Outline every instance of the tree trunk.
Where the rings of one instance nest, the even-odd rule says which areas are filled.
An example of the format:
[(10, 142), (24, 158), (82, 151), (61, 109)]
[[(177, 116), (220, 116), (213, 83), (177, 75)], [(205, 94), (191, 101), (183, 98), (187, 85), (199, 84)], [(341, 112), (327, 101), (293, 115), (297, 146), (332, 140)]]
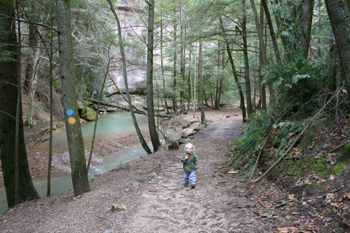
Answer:
[(246, 94), (247, 108), (247, 114), (248, 116), (253, 113), (253, 110), (251, 98), (251, 91), (249, 66), (248, 49), (247, 36), (246, 17), (246, 13), (245, 0), (243, 0), (243, 6), (244, 12), (242, 26), (242, 31), (243, 47), (244, 59), (245, 79)]
[[(220, 101), (221, 93), (220, 93), (222, 89), (221, 87), (222, 83), (222, 74), (217, 74), (219, 75), (216, 82), (215, 93), (215, 98), (214, 109), (219, 110)], [(220, 70), (221, 68), (221, 46), (220, 42), (218, 42), (218, 46), (217, 61), (217, 70)]]
[(169, 113), (169, 109), (168, 107), (166, 91), (165, 78), (164, 66), (163, 49), (163, 12), (161, 12), (160, 30), (160, 52), (161, 72), (162, 76), (163, 90), (163, 98), (164, 104), (167, 114)]
[[(174, 68), (173, 75), (173, 90), (172, 99), (173, 109), (174, 113), (177, 113), (177, 26), (176, 22), (172, 22), (174, 23), (174, 53), (173, 70)], [(174, 8), (174, 16), (176, 15), (176, 11)]]
[(244, 123), (246, 120), (246, 113), (245, 106), (244, 95), (240, 84), (238, 78), (237, 72), (235, 68), (234, 62), (232, 56), (230, 48), (228, 43), (226, 43), (226, 48), (229, 58), (232, 69), (232, 70), (237, 87), (239, 92), (240, 100), (241, 100), (240, 103), (242, 111), (242, 115), (243, 121)]
[(195, 118), (196, 104), (196, 100), (197, 100), (196, 96), (197, 90), (197, 51), (196, 47), (197, 47), (195, 44), (194, 64), (194, 72), (192, 84), (193, 85), (192, 90), (193, 95), (192, 97), (193, 103), (192, 101), (193, 105), (193, 118)]
[(312, 26), (313, 12), (314, 0), (303, 0), (301, 4), (301, 8), (300, 17), (297, 18), (297, 22), (299, 22), (298, 28), (297, 31), (298, 35), (297, 36), (298, 40), (298, 44), (297, 48), (300, 53), (302, 54), (305, 59), (308, 57), (308, 54), (310, 46), (311, 30)]
[(183, 104), (185, 100), (185, 93), (184, 89), (185, 83), (185, 48), (184, 35), (184, 31), (183, 8), (183, 4), (182, 0), (180, 0), (180, 25), (181, 23), (180, 32), (181, 45), (180, 56), (180, 70), (181, 80), (180, 99), (180, 111), (184, 111), (185, 109), (185, 105)]
[(191, 71), (192, 67), (191, 68), (192, 60), (192, 43), (190, 43), (189, 48), (189, 52), (188, 65), (189, 63), (188, 72), (187, 84), (188, 86), (187, 90), (188, 100), (188, 109), (190, 109), (191, 101), (192, 97), (191, 86), (192, 88), (191, 79), (191, 75), (192, 75)]
[[(24, 88), (23, 89), (24, 93), (28, 93), (30, 90), (31, 79), (33, 76), (33, 69), (35, 65), (34, 58), (33, 60), (32, 53), (31, 55), (27, 57), (26, 62), (25, 74), (24, 85), (23, 83)], [(35, 47), (38, 43), (38, 36), (37, 25), (33, 24), (29, 24), (28, 26), (29, 32), (28, 44), (30, 48), (31, 48)], [(28, 16), (32, 17), (28, 20), (32, 22), (37, 22), (36, 16), (34, 16), (38, 14), (34, 14), (37, 3), (34, 1), (30, 1), (28, 2), (29, 6), (27, 12), (27, 18)], [(35, 49), (31, 49), (30, 51), (34, 54), (35, 54)]]
[(272, 21), (268, 7), (266, 0), (261, 0), (261, 2), (262, 6), (263, 6), (267, 21), (269, 28), (270, 33), (273, 46), (273, 47), (275, 54), (277, 63), (280, 63), (281, 61), (280, 54), (278, 48), (278, 46), (273, 26)]
[[(16, 204), (15, 195), (15, 182), (15, 152), (17, 149), (18, 159), (18, 203), (40, 198), (33, 184), (29, 170), (25, 145), (24, 138), (22, 116), (22, 110), (21, 101), (17, 104), (17, 99), (21, 100), (21, 93), (18, 91), (20, 83), (19, 80), (19, 61), (18, 57), (19, 51), (17, 45), (14, 17), (14, 9), (12, 1), (6, 0), (0, 0), (0, 14), (9, 17), (0, 17), (0, 27), (3, 31), (0, 35), (0, 44), (1, 42), (0, 52), (3, 56), (0, 63), (0, 140), (1, 158), (3, 177), (8, 206), (10, 208)], [(18, 135), (16, 135), (16, 114), (19, 117), (18, 122)], [(18, 144), (16, 149), (16, 139)], [(5, 57), (4, 54), (10, 54)], [(17, 107), (19, 111), (17, 113)]]
[(340, 60), (342, 73), (342, 76), (345, 81), (348, 91), (350, 91), (350, 62), (349, 64), (350, 58), (350, 13), (349, 11), (350, 7), (349, 3), (342, 0), (325, 0), (326, 5), (331, 24), (340, 56)]
[(129, 90), (128, 85), (127, 75), (126, 68), (126, 62), (125, 53), (123, 45), (120, 22), (113, 5), (111, 1), (112, 0), (107, 0), (108, 4), (109, 2), (110, 8), (111, 10), (114, 15), (117, 25), (118, 31), (118, 37), (120, 48), (122, 58), (123, 68), (122, 66), (124, 81), (127, 97), (129, 107), (133, 122), (136, 131), (139, 138), (141, 144), (147, 154), (151, 154), (152, 153), (143, 137), (138, 125), (134, 112), (131, 99)]
[[(52, 158), (53, 130), (53, 87), (54, 83), (53, 64), (52, 58), (53, 56), (53, 36), (54, 35), (50, 34), (50, 52), (49, 56), (50, 66), (50, 75), (49, 79), (50, 83), (50, 123), (49, 140), (49, 144), (48, 161), (48, 165), (47, 184), (47, 196), (48, 198), (51, 194), (51, 180)], [(53, 18), (51, 15), (51, 27), (53, 24)]]
[[(254, 16), (256, 28), (258, 33), (259, 42), (260, 54), (261, 67), (260, 69), (264, 67), (267, 63), (266, 54), (265, 48), (266, 50), (265, 44), (263, 38), (263, 33), (262, 26), (259, 22), (259, 19), (256, 7), (254, 0), (250, 0), (250, 1)], [(262, 109), (265, 110), (266, 110), (267, 106), (266, 99), (266, 95), (265, 86), (263, 83), (261, 86), (261, 93)], [(261, 82), (262, 81), (261, 72), (260, 70), (259, 74)]]
[(37, 85), (38, 81), (38, 68), (40, 61), (40, 49), (38, 48), (36, 48), (34, 53), (34, 57), (33, 60), (34, 66), (32, 69), (30, 80), (30, 85), (28, 93), (28, 107), (26, 117), (25, 125), (29, 125), (30, 126), (32, 125), (32, 121), (34, 108), (34, 99)]
[[(220, 107), (221, 100), (223, 88), (224, 74), (225, 73), (222, 73), (220, 77), (219, 84), (218, 98), (217, 99), (218, 103), (218, 107)], [(225, 67), (225, 44), (222, 44), (221, 57), (222, 61), (221, 62), (221, 67), (222, 71), (224, 71)]]
[(239, 82), (238, 75), (235, 66), (232, 56), (230, 46), (229, 48), (229, 43), (226, 37), (225, 32), (225, 31), (222, 19), (220, 17), (220, 26), (223, 33), (223, 37), (225, 41), (226, 49), (228, 55), (232, 70), (235, 82), (237, 86), (239, 92), (240, 100), (240, 106), (242, 111), (242, 115), (243, 121), (244, 123), (246, 120), (246, 114), (244, 96), (243, 91), (241, 86)]
[(152, 143), (154, 152), (158, 150), (160, 146), (160, 143), (158, 133), (156, 127), (154, 112), (153, 87), (153, 60), (154, 26), (154, 0), (149, 0), (148, 3), (148, 28), (147, 59), (147, 104), (148, 122), (149, 130)]
[[(267, 51), (266, 47), (267, 43), (266, 31), (264, 35), (265, 16), (264, 11), (264, 10), (262, 5), (260, 5), (260, 24), (262, 35), (261, 35), (263, 39), (261, 40), (265, 41), (263, 44), (264, 48), (261, 49), (261, 53), (264, 53), (261, 55), (263, 63), (261, 63), (260, 70), (264, 69), (267, 65)], [(270, 104), (275, 104), (275, 94), (272, 83), (268, 86), (269, 90), (269, 94)], [(264, 96), (264, 101), (265, 103), (263, 104), (265, 111), (267, 107), (266, 98), (266, 93)], [(260, 72), (261, 80), (263, 82), (262, 74)], [(264, 85), (263, 83), (262, 88), (265, 89), (265, 84)], [(264, 60), (265, 58), (265, 62)]]
[[(198, 70), (199, 88), (199, 103), (201, 115), (201, 122), (204, 122), (205, 120), (204, 102), (203, 88), (203, 73), (202, 75), (203, 69), (203, 64), (202, 49), (203, 45), (202, 39), (200, 39), (199, 44), (199, 53)], [(200, 28), (200, 32), (201, 34), (201, 30)]]
[(71, 172), (74, 194), (75, 197), (91, 190), (88, 179), (85, 155), (84, 144), (80, 123), (80, 120), (78, 112), (77, 97), (77, 86), (78, 82), (75, 75), (73, 54), (72, 37), (71, 25), (70, 0), (56, 0), (56, 7), (57, 27), (59, 31), (59, 35), (58, 39), (60, 56), (60, 73), (62, 89), (62, 103), (65, 114), (65, 122), (68, 146), (70, 156)]

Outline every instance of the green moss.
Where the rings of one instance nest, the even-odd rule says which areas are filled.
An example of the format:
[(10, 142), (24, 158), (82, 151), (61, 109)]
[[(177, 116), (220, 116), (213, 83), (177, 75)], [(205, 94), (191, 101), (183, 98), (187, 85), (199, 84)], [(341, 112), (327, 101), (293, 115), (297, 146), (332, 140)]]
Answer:
[(329, 177), (327, 176), (331, 173), (330, 172), (328, 168), (328, 163), (324, 157), (320, 157), (322, 158), (317, 159), (314, 164), (313, 166), (313, 170), (314, 170), (316, 174), (324, 178)]
[[(309, 172), (307, 173), (313, 172), (317, 175), (323, 178), (328, 178), (332, 174), (339, 176), (348, 166), (348, 162), (338, 162), (332, 167), (326, 160), (325, 156), (320, 158), (316, 158), (313, 156), (307, 156), (297, 160), (293, 160), (288, 158), (281, 161), (271, 172), (271, 178), (276, 179), (282, 175), (290, 176), (291, 177), (302, 174), (304, 172)], [(266, 167), (270, 167), (267, 164)], [(308, 171), (304, 170), (307, 169)]]
[(337, 162), (332, 169), (332, 170), (336, 176), (338, 176), (348, 167), (346, 163), (342, 162)]
[(96, 111), (94, 109), (84, 106), (82, 108), (81, 106), (80, 112), (79, 110), (80, 116), (81, 118), (89, 121), (93, 121), (96, 120)]

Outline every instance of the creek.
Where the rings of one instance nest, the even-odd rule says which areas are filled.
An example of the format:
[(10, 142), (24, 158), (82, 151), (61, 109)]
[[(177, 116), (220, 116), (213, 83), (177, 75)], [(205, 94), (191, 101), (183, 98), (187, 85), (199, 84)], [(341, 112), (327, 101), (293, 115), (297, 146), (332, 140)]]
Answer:
[[(112, 151), (107, 155), (105, 151), (103, 156), (98, 156), (93, 161), (90, 168), (89, 179), (101, 174), (103, 174), (119, 166), (128, 162), (147, 155), (146, 153), (139, 143), (124, 147), (120, 150), (116, 151)], [(110, 113), (100, 116), (98, 121), (96, 133), (95, 143), (109, 141), (118, 140), (118, 136), (121, 137), (126, 132), (130, 132), (135, 131), (131, 116), (129, 112), (118, 112), (116, 113)], [(51, 195), (57, 194), (72, 188), (72, 183), (70, 173), (68, 170), (70, 166), (67, 166), (66, 172), (56, 173), (52, 174), (51, 181)], [(54, 133), (53, 138), (53, 150), (57, 153), (53, 153), (53, 157), (62, 156), (69, 157), (65, 130), (60, 132)], [(95, 122), (88, 122), (82, 126), (83, 138), (84, 136), (85, 154), (89, 153)], [(39, 176), (32, 179), (35, 187), (41, 197), (46, 197), (47, 187), (47, 176)], [(48, 140), (46, 143), (42, 143), (36, 146), (34, 152), (32, 147), (27, 154), (34, 153), (37, 160), (43, 159), (47, 156), (48, 146)], [(5, 190), (4, 186), (0, 186), (0, 213), (4, 212), (8, 209)], [(137, 120), (140, 128), (144, 128), (147, 127), (147, 117), (141, 115), (137, 115)], [(53, 158), (53, 166), (57, 167), (62, 166)], [(94, 154), (100, 152), (94, 152)]]

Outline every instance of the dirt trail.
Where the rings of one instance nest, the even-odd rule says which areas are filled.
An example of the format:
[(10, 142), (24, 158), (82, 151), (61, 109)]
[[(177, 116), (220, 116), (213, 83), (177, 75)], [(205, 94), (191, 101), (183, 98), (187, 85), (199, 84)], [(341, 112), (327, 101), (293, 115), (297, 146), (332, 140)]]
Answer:
[[(214, 122), (204, 130), (196, 135), (191, 141), (196, 147), (196, 152), (199, 162), (199, 168), (197, 172), (197, 187), (193, 189), (183, 186), (183, 173), (180, 158), (183, 152), (184, 145), (180, 145), (180, 150), (170, 151), (164, 149), (154, 154), (132, 162), (119, 171), (112, 171), (95, 179), (92, 183), (92, 191), (74, 199), (71, 190), (52, 197), (42, 199), (35, 202), (24, 203), (0, 216), (0, 232), (102, 232), (106, 233), (117, 232), (278, 232), (277, 227), (299, 225), (301, 220), (287, 215), (285, 218), (276, 217), (274, 212), (269, 208), (270, 204), (265, 200), (265, 208), (259, 204), (258, 199), (273, 196), (273, 200), (286, 200), (286, 195), (277, 190), (275, 186), (267, 183), (262, 184), (254, 190), (253, 195), (247, 195), (247, 180), (234, 174), (220, 173), (219, 168), (225, 161), (225, 151), (234, 138), (241, 134), (241, 117), (238, 110), (230, 110), (225, 112), (221, 112), (219, 118), (215, 112)], [(127, 209), (123, 211), (111, 211), (112, 204), (124, 204)], [(206, 116), (210, 119), (210, 113)]]

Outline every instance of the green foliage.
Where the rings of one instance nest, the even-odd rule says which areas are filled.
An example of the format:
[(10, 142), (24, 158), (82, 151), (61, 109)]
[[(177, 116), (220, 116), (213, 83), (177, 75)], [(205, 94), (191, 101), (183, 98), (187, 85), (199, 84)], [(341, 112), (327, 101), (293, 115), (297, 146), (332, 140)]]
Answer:
[(8, 50), (4, 50), (1, 48), (5, 46), (1, 45), (0, 46), (0, 51), (1, 49), (0, 58), (0, 62), (13, 62), (17, 60), (13, 58), (13, 57), (17, 54), (13, 52)]
[[(321, 58), (314, 61), (307, 60), (300, 56), (295, 56), (293, 60), (289, 62), (281, 64), (272, 63), (264, 72), (264, 83), (268, 85), (272, 85), (273, 87), (279, 95), (277, 96), (278, 100), (278, 106), (289, 108), (296, 112), (302, 109), (301, 115), (308, 115), (316, 109), (318, 109), (322, 103), (316, 98), (314, 98), (319, 92), (327, 88), (331, 87), (331, 81), (328, 75), (324, 75), (329, 73), (327, 63), (328, 59)], [(308, 102), (307, 106), (304, 105)]]
[[(277, 138), (272, 142), (272, 146), (279, 148), (277, 152), (277, 156), (281, 156), (284, 152), (295, 139), (296, 136), (304, 129), (307, 124), (308, 119), (304, 121), (298, 122), (294, 122), (288, 121), (280, 122), (278, 125), (280, 129), (278, 132)], [(293, 136), (289, 135), (293, 134)]]
[(244, 150), (247, 147), (255, 140), (256, 140), (260, 141), (264, 136), (262, 134), (267, 127), (271, 124), (272, 120), (267, 114), (266, 112), (259, 112), (261, 113), (253, 114), (251, 115), (244, 126), (243, 127), (245, 132), (245, 136), (236, 141), (236, 149), (240, 150)]

